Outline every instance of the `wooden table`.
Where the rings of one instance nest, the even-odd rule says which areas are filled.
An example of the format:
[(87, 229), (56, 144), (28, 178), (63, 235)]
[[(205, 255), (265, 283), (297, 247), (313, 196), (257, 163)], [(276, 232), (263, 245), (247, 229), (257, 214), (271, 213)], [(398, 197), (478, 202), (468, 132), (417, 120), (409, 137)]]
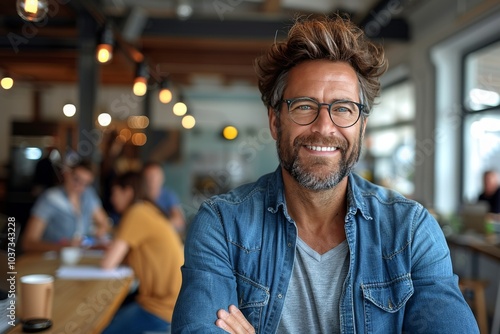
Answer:
[[(49, 274), (55, 276), (54, 289), (54, 296), (52, 316), (53, 327), (40, 333), (49, 334), (76, 333), (86, 334), (91, 333), (99, 333), (107, 326), (129, 291), (133, 278), (88, 280), (62, 279), (55, 277), (56, 270), (60, 265), (60, 261), (56, 258), (48, 259), (40, 254), (37, 255), (22, 255), (16, 264), (17, 274), (16, 309), (21, 313), (21, 297), (22, 291), (19, 291), (19, 278), (24, 275), (33, 274)], [(93, 257), (89, 258), (83, 257), (79, 264), (99, 264), (100, 259)], [(10, 333), (23, 333), (21, 324), (18, 324)]]

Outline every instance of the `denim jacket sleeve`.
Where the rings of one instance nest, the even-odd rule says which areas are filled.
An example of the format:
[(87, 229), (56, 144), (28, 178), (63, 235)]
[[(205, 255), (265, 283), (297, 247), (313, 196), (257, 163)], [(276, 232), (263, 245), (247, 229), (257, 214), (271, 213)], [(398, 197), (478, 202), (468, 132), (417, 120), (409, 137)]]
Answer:
[(206, 201), (201, 207), (190, 227), (185, 246), (185, 263), (182, 268), (182, 277), (183, 283), (174, 311), (172, 323), (172, 333), (227, 333), (214, 324), (217, 319), (216, 312), (222, 308), (227, 309), (230, 304), (237, 305), (236, 284), (224, 235), (224, 227), (218, 213)]
[(412, 224), (412, 265), (411, 276), (414, 289), (413, 295), (406, 304), (403, 328), (403, 333), (438, 333), (443, 334), (448, 333), (458, 334), (456, 333), (470, 334), (479, 333), (476, 321), (458, 286), (458, 277), (453, 274), (449, 251), (445, 238), (438, 224), (428, 212), (422, 208)]

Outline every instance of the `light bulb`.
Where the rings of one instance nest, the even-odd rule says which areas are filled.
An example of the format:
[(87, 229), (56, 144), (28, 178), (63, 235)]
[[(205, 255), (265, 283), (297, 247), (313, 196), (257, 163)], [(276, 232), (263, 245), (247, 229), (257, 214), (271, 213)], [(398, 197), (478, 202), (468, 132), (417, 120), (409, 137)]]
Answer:
[(226, 126), (223, 130), (223, 137), (228, 140), (234, 140), (238, 135), (238, 131), (236, 127), (232, 126)]
[(101, 63), (107, 63), (111, 61), (113, 56), (113, 49), (112, 45), (106, 44), (99, 44), (97, 48), (96, 56), (97, 60)]
[(0, 84), (3, 89), (7, 90), (12, 88), (14, 83), (13, 79), (10, 77), (5, 77), (0, 80)]
[(74, 116), (76, 112), (76, 108), (74, 104), (72, 104), (68, 103), (63, 106), (63, 113), (66, 117), (70, 117)]
[(181, 122), (183, 127), (186, 129), (190, 129), (194, 127), (196, 122), (195, 118), (191, 115), (188, 115), (184, 116)]
[(97, 119), (99, 124), (100, 125), (104, 127), (108, 126), (111, 122), (112, 119), (110, 114), (106, 113), (101, 113), (98, 117)]
[(168, 88), (164, 88), (160, 90), (159, 95), (159, 99), (162, 103), (167, 104), (172, 101), (172, 93)]
[(23, 19), (27, 21), (34, 22), (38, 22), (43, 20), (47, 16), (48, 10), (48, 0), (16, 0), (16, 7), (18, 15)]
[(104, 64), (110, 62), (113, 57), (113, 50), (114, 38), (112, 25), (108, 21), (99, 33), (99, 37), (96, 50), (96, 57), (99, 62)]
[(131, 141), (133, 145), (138, 146), (143, 146), (147, 141), (147, 136), (143, 133), (134, 133), (131, 138)]
[(178, 116), (182, 116), (186, 114), (187, 110), (187, 107), (185, 103), (181, 102), (177, 102), (173, 107), (173, 113)]
[(137, 77), (134, 82), (133, 91), (136, 96), (143, 96), (146, 94), (147, 88), (147, 79), (143, 77)]

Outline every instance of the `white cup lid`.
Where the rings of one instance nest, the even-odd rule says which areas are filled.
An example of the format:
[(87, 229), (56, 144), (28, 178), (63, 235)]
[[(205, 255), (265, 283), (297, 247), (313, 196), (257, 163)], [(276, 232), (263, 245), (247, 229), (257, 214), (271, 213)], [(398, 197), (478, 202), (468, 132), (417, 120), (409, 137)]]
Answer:
[(49, 283), (54, 281), (54, 277), (50, 275), (40, 274), (32, 274), (34, 275), (30, 275), (22, 276), (20, 279), (21, 283), (30, 284), (40, 284)]

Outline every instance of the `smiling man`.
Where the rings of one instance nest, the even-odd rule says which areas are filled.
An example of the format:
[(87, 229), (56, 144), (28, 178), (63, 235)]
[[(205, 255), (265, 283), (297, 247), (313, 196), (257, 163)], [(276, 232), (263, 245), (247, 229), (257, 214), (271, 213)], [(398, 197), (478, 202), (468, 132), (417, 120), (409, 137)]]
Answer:
[(478, 333), (476, 322), (458, 287), (457, 277), (453, 273), (448, 249), (439, 225), (425, 208), (393, 191), (372, 184), (351, 172), (359, 157), (368, 116), (380, 89), (379, 78), (387, 68), (382, 49), (366, 39), (362, 31), (347, 20), (337, 16), (332, 18), (298, 20), (292, 27), (286, 40), (275, 44), (268, 53), (257, 60), (259, 87), (268, 112), (271, 134), (276, 141), (280, 165), (275, 172), (264, 176), (254, 183), (242, 186), (226, 194), (211, 198), (202, 205), (187, 234), (182, 289), (175, 308), (172, 326), (173, 333), (394, 333)]

